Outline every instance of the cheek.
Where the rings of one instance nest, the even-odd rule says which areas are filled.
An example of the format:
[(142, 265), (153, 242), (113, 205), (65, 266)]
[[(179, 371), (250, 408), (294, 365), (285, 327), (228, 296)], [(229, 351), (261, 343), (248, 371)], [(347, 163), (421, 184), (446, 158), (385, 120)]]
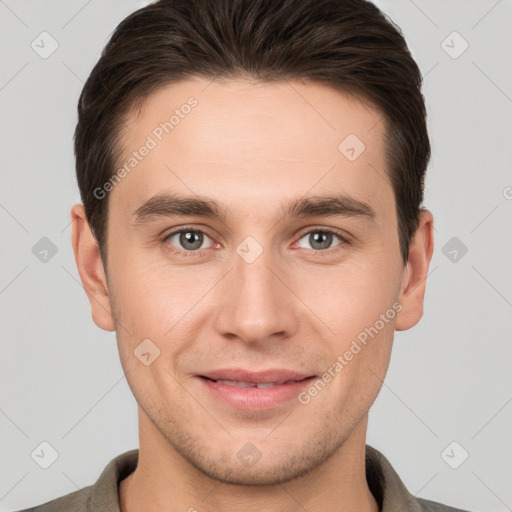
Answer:
[[(146, 336), (158, 334), (160, 336), (171, 327), (174, 321), (184, 314), (184, 310), (189, 302), (202, 291), (201, 280), (188, 269), (186, 276), (184, 268), (180, 269), (173, 268), (164, 259), (149, 258), (142, 253), (120, 259), (112, 274), (112, 280), (115, 293), (115, 303), (119, 319), (125, 323), (129, 330)], [(159, 328), (155, 333), (155, 326)]]
[[(319, 317), (329, 328), (330, 335), (336, 339), (340, 350), (350, 340), (356, 337), (367, 328), (371, 328), (378, 321), (379, 331), (391, 331), (392, 334), (396, 312), (393, 306), (399, 296), (400, 274), (397, 265), (383, 259), (373, 259), (334, 267), (313, 267), (296, 282), (298, 293), (313, 313)], [(380, 320), (381, 315), (385, 315), (384, 326)]]
[(122, 363), (129, 368), (134, 366), (138, 368), (140, 363), (133, 354), (143, 349), (139, 347), (146, 339), (149, 352), (159, 353), (159, 357), (155, 361), (155, 366), (165, 373), (165, 368), (174, 374), (178, 373), (181, 359), (188, 351), (192, 350), (200, 328), (205, 325), (205, 310), (209, 303), (205, 298), (218, 277), (213, 267), (194, 270), (186, 267), (172, 267), (165, 260), (153, 261), (142, 258), (126, 258), (113, 270), (111, 278), (113, 295), (112, 308), (116, 317), (118, 346)]
[(187, 301), (165, 275), (146, 265), (126, 265), (126, 272), (121, 266), (116, 270), (114, 308), (117, 321), (116, 334), (120, 360), (130, 388), (137, 401), (146, 411), (155, 400), (163, 403), (167, 401), (167, 397), (176, 393), (175, 370), (174, 365), (180, 358), (180, 352), (186, 349), (188, 337), (179, 331), (182, 326), (180, 320), (186, 313), (185, 309)]
[(399, 286), (399, 272), (395, 270), (391, 261), (383, 256), (370, 261), (359, 261), (357, 265), (341, 266), (336, 269), (331, 269), (327, 276), (322, 277), (319, 271), (308, 274), (301, 291), (305, 301), (311, 309), (331, 330), (326, 330), (322, 345), (326, 356), (326, 379), (336, 376), (332, 379), (331, 394), (325, 394), (325, 401), (330, 396), (335, 396), (341, 412), (344, 407), (350, 407), (356, 418), (375, 399), (381, 387), (389, 362), (394, 334), (394, 322), (400, 306), (397, 302)]

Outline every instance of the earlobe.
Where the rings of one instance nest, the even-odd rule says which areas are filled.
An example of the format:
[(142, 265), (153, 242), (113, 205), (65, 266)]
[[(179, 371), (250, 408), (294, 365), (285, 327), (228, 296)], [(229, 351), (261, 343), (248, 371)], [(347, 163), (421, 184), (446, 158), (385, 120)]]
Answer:
[(102, 262), (98, 244), (95, 239), (89, 225), (85, 212), (84, 206), (80, 203), (73, 206), (71, 211), (72, 231), (72, 241), (73, 249), (78, 270), (83, 286), (91, 305), (92, 316), (95, 323), (101, 328), (107, 331), (115, 331), (115, 326), (112, 314), (107, 280)]
[(434, 244), (433, 235), (433, 217), (430, 211), (425, 209), (420, 212), (418, 227), (411, 241), (408, 260), (403, 272), (401, 291), (399, 299), (402, 308), (396, 318), (395, 329), (400, 331), (409, 329), (419, 322), (423, 314), (423, 305), (429, 266), (432, 257)]

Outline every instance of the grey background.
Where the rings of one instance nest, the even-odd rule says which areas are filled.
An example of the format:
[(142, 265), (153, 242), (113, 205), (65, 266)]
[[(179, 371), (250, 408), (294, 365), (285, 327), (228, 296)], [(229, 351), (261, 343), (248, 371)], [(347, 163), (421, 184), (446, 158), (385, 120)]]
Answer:
[[(424, 319), (413, 330), (397, 333), (388, 375), (371, 413), (367, 442), (386, 454), (412, 494), (475, 511), (512, 511), (512, 403), (512, 314), (512, 215), (512, 61), (512, 0), (453, 1), (389, 0), (376, 2), (401, 27), (423, 74), (433, 152), (427, 180), (425, 204), (436, 218), (436, 245), (427, 288)], [(70, 243), (69, 209), (80, 199), (75, 181), (72, 135), (76, 121), (76, 103), (83, 84), (114, 27), (128, 14), (145, 3), (141, 1), (31, 1), (0, 0), (0, 154), (1, 158), (0, 211), (1, 239), (0, 282), (1, 347), (0, 368), (0, 510), (11, 511), (39, 504), (93, 483), (111, 458), (138, 445), (136, 404), (121, 369), (114, 333), (102, 332), (91, 320), (89, 303), (81, 286)], [(45, 440), (58, 452), (58, 459), (47, 469), (42, 469), (30, 455)], [(60, 45), (53, 54), (44, 60), (30, 45), (46, 30)], [(57, 252), (42, 262), (31, 250), (44, 236), (51, 240)], [(455, 470), (446, 463), (459, 464), (465, 449), (470, 457)], [(453, 59), (465, 45), (456, 30), (469, 45), (465, 52)], [(453, 450), (443, 451), (454, 441), (458, 443)], [(463, 256), (461, 242), (469, 249)]]

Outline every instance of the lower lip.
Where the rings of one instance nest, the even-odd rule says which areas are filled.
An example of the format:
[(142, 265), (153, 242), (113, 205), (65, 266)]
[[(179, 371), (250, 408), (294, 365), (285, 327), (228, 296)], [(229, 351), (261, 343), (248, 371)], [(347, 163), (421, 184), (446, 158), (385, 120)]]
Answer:
[(298, 396), (303, 389), (310, 385), (315, 376), (302, 380), (286, 384), (282, 384), (267, 388), (261, 388), (253, 387), (245, 388), (233, 386), (223, 383), (216, 382), (203, 377), (198, 377), (203, 384), (213, 395), (233, 407), (244, 410), (263, 410), (272, 408), (292, 399), (298, 399)]

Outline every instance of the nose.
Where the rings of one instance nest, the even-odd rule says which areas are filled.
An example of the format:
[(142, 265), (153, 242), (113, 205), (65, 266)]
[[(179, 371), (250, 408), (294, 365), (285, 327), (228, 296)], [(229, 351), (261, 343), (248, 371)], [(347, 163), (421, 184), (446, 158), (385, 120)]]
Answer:
[(287, 284), (287, 274), (279, 263), (271, 258), (265, 250), (255, 261), (249, 263), (237, 254), (233, 255), (234, 265), (223, 285), (219, 299), (217, 313), (215, 319), (215, 327), (220, 335), (249, 344), (259, 344), (278, 339), (286, 339), (294, 335), (299, 325), (300, 313), (299, 306)]

